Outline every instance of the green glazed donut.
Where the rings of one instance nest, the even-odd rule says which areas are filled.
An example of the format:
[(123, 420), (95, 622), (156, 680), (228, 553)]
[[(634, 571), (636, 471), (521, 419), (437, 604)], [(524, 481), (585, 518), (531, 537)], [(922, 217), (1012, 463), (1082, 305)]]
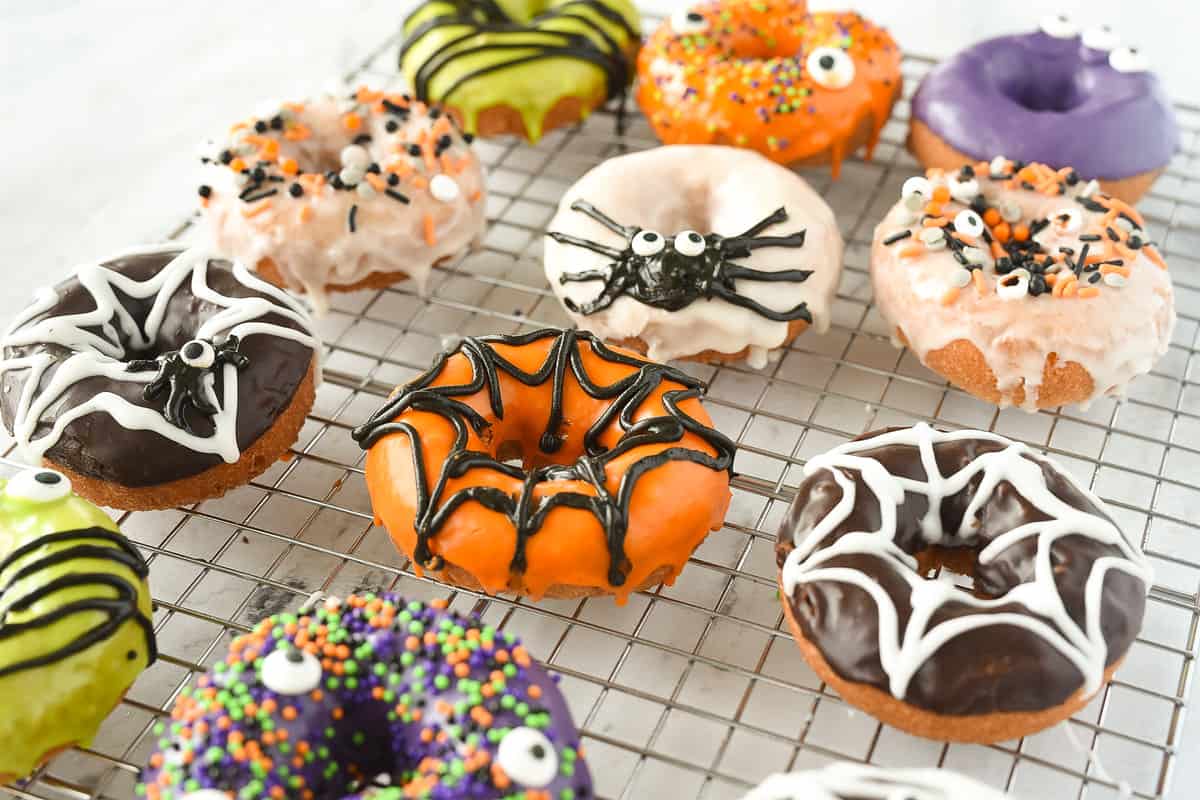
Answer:
[(608, 99), (624, 94), (632, 80), (634, 59), (640, 43), (640, 16), (630, 0), (430, 0), (419, 5), (404, 22), (405, 41), (399, 55), (400, 69), (420, 100), (446, 106), (457, 116), (466, 132), (486, 136), (514, 133), (535, 142), (550, 128), (579, 121)]
[(27, 775), (57, 751), (76, 744), (88, 745), (103, 720), (140, 672), (156, 658), (147, 565), (139, 552), (101, 509), (72, 493), (68, 478), (49, 469), (28, 469), (5, 481), (0, 479), (0, 710), (0, 784)]

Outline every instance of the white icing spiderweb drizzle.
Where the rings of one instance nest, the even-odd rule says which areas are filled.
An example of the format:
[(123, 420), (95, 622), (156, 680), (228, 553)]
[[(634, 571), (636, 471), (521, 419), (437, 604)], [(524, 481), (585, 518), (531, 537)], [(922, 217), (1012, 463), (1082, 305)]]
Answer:
[[(214, 433), (199, 437), (169, 423), (156, 408), (137, 405), (112, 392), (100, 392), (79, 405), (59, 411), (51, 424), (43, 418), (65, 391), (87, 378), (102, 377), (109, 381), (145, 384), (154, 379), (154, 372), (129, 372), (125, 362), (131, 354), (122, 341), (127, 341), (133, 351), (150, 349), (166, 317), (169, 300), (186, 281), (193, 296), (219, 307), (193, 334), (193, 338), (266, 335), (297, 341), (317, 352), (319, 345), (304, 307), (281, 290), (251, 274), (243, 264), (234, 261), (231, 272), (240, 284), (265, 296), (227, 297), (208, 284), (210, 252), (196, 248), (181, 252), (148, 280), (138, 281), (97, 263), (78, 267), (77, 278), (96, 305), (92, 310), (37, 319), (57, 305), (58, 297), (52, 288), (40, 290), (33, 303), (9, 326), (1, 343), (5, 349), (47, 343), (57, 344), (74, 352), (60, 360), (45, 351), (0, 360), (0, 374), (29, 369), (11, 424), (12, 432), (23, 458), (38, 463), (73, 421), (92, 413), (106, 413), (128, 430), (149, 430), (196, 452), (216, 455), (232, 464), (242, 455), (237, 441), (238, 370), (230, 363), (222, 366), (222, 397), (217, 398), (214, 376), (207, 376), (204, 388), (209, 402), (219, 409), (212, 417)], [(150, 310), (140, 326), (117, 293), (136, 300), (152, 299)], [(127, 250), (108, 261), (163, 251), (162, 245)], [(264, 320), (272, 314), (296, 324), (297, 329)]]
[[(851, 584), (868, 593), (877, 605), (880, 658), (892, 695), (903, 700), (914, 675), (946, 642), (967, 632), (987, 626), (1008, 625), (1023, 628), (1052, 646), (1079, 670), (1084, 691), (1090, 695), (1101, 687), (1108, 656), (1100, 619), (1104, 579), (1110, 570), (1122, 571), (1139, 579), (1149, 591), (1153, 572), (1142, 554), (1107, 517), (1077, 509), (1057, 497), (1048, 487), (1039, 462), (1026, 457), (1029, 448), (995, 434), (979, 431), (940, 432), (924, 424), (845, 444), (806, 463), (805, 475), (827, 469), (842, 491), (842, 499), (807, 535), (799, 531), (782, 569), (783, 587), (790, 598), (799, 585), (823, 581)], [(926, 495), (929, 507), (921, 522), (923, 538), (932, 545), (943, 538), (940, 519), (942, 501), (964, 490), (973, 479), (980, 480), (953, 540), (963, 544), (978, 543), (976, 514), (1001, 482), (1008, 482), (1021, 496), (1051, 519), (1023, 524), (994, 538), (978, 552), (979, 564), (988, 564), (1016, 544), (1035, 538), (1034, 580), (1019, 584), (998, 598), (978, 598), (942, 581), (926, 580), (918, 571), (917, 560), (897, 546), (897, 509), (908, 493)], [(1082, 536), (1119, 550), (1121, 555), (1098, 557), (1093, 563), (1084, 589), (1085, 623), (1082, 627), (1072, 619), (1057, 588), (1050, 550), (1057, 540), (1068, 535)], [(870, 556), (889, 563), (910, 586), (912, 612), (903, 632), (891, 597), (877, 581), (860, 570), (826, 565), (833, 558), (852, 554)], [(857, 502), (858, 483), (850, 475), (856, 471), (879, 505), (881, 524), (877, 531), (849, 531), (825, 548), (819, 545), (850, 516)], [(880, 463), (858, 453), (890, 445), (918, 447), (926, 479), (914, 480), (891, 474)], [(973, 439), (999, 443), (1003, 449), (982, 453), (952, 475), (941, 475), (933, 449), (936, 444)], [(936, 612), (950, 602), (980, 610), (931, 625)], [(1103, 502), (1064, 474), (1065, 479), (1100, 510)], [(1032, 613), (995, 612), (996, 608), (1016, 603)]]
[(772, 775), (742, 800), (883, 800), (1005, 800), (1005, 795), (982, 784), (947, 770), (935, 769), (882, 769), (863, 764), (839, 762), (820, 770)]

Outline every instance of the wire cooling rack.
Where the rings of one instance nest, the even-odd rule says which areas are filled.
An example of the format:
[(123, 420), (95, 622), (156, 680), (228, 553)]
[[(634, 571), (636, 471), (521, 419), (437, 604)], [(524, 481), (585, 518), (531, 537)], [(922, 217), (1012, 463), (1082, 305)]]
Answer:
[[(721, 429), (740, 443), (733, 501), (724, 529), (709, 535), (675, 585), (637, 594), (622, 608), (608, 599), (539, 602), (454, 591), (415, 576), (381, 529), (373, 527), (358, 448), (347, 432), (375, 409), (393, 386), (422, 372), (450, 335), (509, 333), (568, 322), (544, 280), (540, 259), (542, 232), (564, 190), (584, 172), (606, 158), (657, 144), (644, 119), (632, 113), (625, 136), (615, 134), (614, 108), (601, 111), (577, 128), (551, 134), (536, 146), (505, 140), (476, 143), (490, 173), (489, 228), (483, 248), (435, 272), (427, 298), (406, 285), (336, 297), (320, 329), (326, 341), (326, 381), (290, 458), (227, 497), (176, 510), (123, 515), (120, 523), (149, 559), (162, 657), (136, 683), (90, 747), (63, 753), (24, 784), (0, 789), (0, 797), (127, 800), (151, 745), (149, 730), (195, 673), (222, 656), (230, 639), (265, 615), (298, 607), (310, 593), (389, 589), (419, 598), (443, 597), (520, 636), (559, 675), (584, 739), (601, 798), (736, 798), (771, 771), (813, 767), (841, 758), (889, 766), (940, 766), (963, 771), (1023, 798), (1111, 798), (1121, 794), (1083, 753), (1097, 752), (1112, 779), (1128, 782), (1136, 797), (1194, 798), (1195, 787), (1170, 787), (1193, 673), (1200, 619), (1200, 486), (1200, 260), (1186, 255), (1200, 250), (1200, 108), (1180, 107), (1185, 147), (1142, 204), (1151, 233), (1169, 255), (1180, 314), (1170, 351), (1151, 374), (1135, 381), (1126, 399), (1038, 414), (999, 410), (952, 388), (889, 343), (888, 329), (872, 307), (866, 267), (872, 229), (916, 167), (903, 148), (910, 93), (932, 62), (910, 57), (903, 63), (907, 89), (872, 161), (850, 160), (837, 183), (823, 169), (803, 172), (835, 209), (849, 247), (829, 334), (805, 333), (768, 367), (682, 365), (709, 383), (707, 406)], [(871, 428), (922, 421), (995, 430), (1052, 454), (1109, 502), (1118, 521), (1141, 542), (1157, 571), (1143, 630), (1113, 682), (1068, 724), (1019, 741), (987, 746), (948, 745), (909, 737), (848, 706), (808, 670), (783, 623), (772, 554), (775, 532), (807, 458)], [(392, 86), (396, 36), (372, 50), (346, 81)], [(192, 234), (190, 219), (167, 236), (185, 240)]]

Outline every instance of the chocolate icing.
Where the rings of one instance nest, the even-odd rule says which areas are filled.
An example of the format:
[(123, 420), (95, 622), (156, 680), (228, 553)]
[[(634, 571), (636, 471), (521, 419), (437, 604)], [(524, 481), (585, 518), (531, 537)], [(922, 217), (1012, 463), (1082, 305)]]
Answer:
[[(219, 455), (197, 452), (152, 431), (127, 429), (106, 413), (89, 413), (67, 424), (59, 441), (48, 450), (45, 457), (82, 475), (130, 487), (144, 487), (192, 477), (222, 462)], [(270, 335), (252, 335), (241, 340), (239, 350), (249, 363), (239, 373), (236, 439), (243, 452), (267, 431), (288, 407), (312, 365), (313, 350), (301, 342)], [(221, 309), (212, 303), (196, 298), (186, 280), (170, 299), (162, 327), (151, 351), (129, 351), (129, 336), (121, 330), (117, 336), (128, 351), (126, 360), (144, 359), (175, 351), (192, 339), (199, 325)], [(58, 415), (102, 392), (114, 393), (133, 405), (162, 410), (162, 400), (148, 400), (143, 396), (144, 384), (89, 377), (69, 387), (44, 416), (37, 435), (46, 433)], [(148, 280), (182, 252), (179, 248), (121, 256), (102, 265), (138, 282)], [(50, 317), (95, 310), (94, 298), (75, 276), (53, 287), (58, 299), (52, 309), (30, 319), (22, 328)], [(207, 273), (209, 287), (229, 297), (262, 297), (275, 304), (277, 300), (238, 281), (227, 262), (212, 260)], [(21, 393), (31, 373), (24, 369), (7, 371), (0, 375), (0, 413), (7, 428), (12, 430)], [(6, 360), (45, 351), (60, 361), (71, 356), (72, 350), (58, 344), (40, 343), (3, 349)], [(152, 306), (153, 298), (136, 299), (117, 292), (123, 304), (141, 325)], [(211, 417), (193, 413), (188, 419), (197, 436), (211, 435), (214, 429)], [(304, 329), (289, 317), (272, 313), (261, 317), (261, 321), (299, 331)], [(221, 397), (223, 380), (217, 371), (215, 389)]]
[[(924, 710), (949, 715), (980, 715), (1005, 711), (1038, 711), (1062, 704), (1081, 687), (1080, 671), (1046, 640), (1024, 628), (1000, 624), (969, 630), (950, 639), (921, 665), (902, 700)], [(801, 583), (787, 600), (805, 638), (817, 647), (833, 670), (843, 679), (889, 691), (889, 679), (879, 658), (879, 620), (877, 602), (859, 586), (824, 580)], [(1123, 656), (1140, 629), (1145, 603), (1145, 586), (1136, 576), (1112, 570), (1104, 578), (1100, 618), (1110, 666)], [(1094, 563), (1099, 558), (1126, 558), (1118, 548), (1072, 533), (1050, 546), (1056, 587), (1072, 620), (1085, 626), (1085, 588)], [(776, 557), (781, 568), (797, 538), (812, 530), (842, 499), (843, 491), (827, 468), (812, 473), (801, 485), (777, 538)], [(1010, 482), (1002, 481), (978, 511), (974, 554), (996, 537), (1026, 523), (1051, 519), (1018, 493)], [(1032, 579), (1037, 539), (1031, 536), (1004, 549), (993, 562), (973, 566), (975, 589), (978, 596), (997, 597)], [(895, 572), (895, 563), (862, 552), (832, 557), (823, 566), (856, 569), (876, 581), (893, 601), (903, 632), (912, 613), (910, 586)], [(881, 506), (858, 470), (840, 470), (856, 484), (858, 501), (847, 518), (822, 540), (818, 549), (827, 548), (848, 532), (879, 530)], [(908, 492), (898, 510), (896, 545), (913, 556), (927, 549), (920, 522), (929, 505), (925, 495)], [(859, 457), (876, 461), (892, 474), (918, 480), (927, 479), (917, 446), (892, 444), (856, 453)], [(1005, 449), (1001, 443), (980, 438), (934, 444), (939, 471), (946, 476), (964, 467), (981, 454)], [(981, 481), (977, 474), (964, 489), (944, 499), (940, 511), (943, 536), (938, 545), (952, 553), (968, 546), (953, 536)], [(1039, 466), (1049, 491), (1074, 509), (1112, 521), (1051, 464), (1030, 454), (1021, 455)], [(979, 614), (981, 609), (951, 603), (934, 612), (930, 625), (968, 614)], [(1034, 614), (1016, 602), (996, 606), (986, 613)], [(878, 431), (859, 438), (867, 439), (887, 431)]]
[(1083, 46), (1079, 37), (1058, 38), (1039, 32), (1004, 36), (983, 41), (935, 67), (922, 82), (912, 100), (912, 115), (961, 153), (979, 160), (998, 156), (1076, 168), (1085, 178), (1120, 179), (1164, 167), (1179, 148), (1180, 136), (1171, 105), (1157, 77), (1151, 72), (1123, 73), (1111, 67), (1106, 53)]

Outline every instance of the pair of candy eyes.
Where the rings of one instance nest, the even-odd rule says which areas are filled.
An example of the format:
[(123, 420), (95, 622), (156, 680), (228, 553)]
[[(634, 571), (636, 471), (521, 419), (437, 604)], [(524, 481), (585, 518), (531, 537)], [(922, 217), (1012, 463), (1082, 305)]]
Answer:
[[(552, 744), (544, 734), (533, 728), (519, 727), (512, 730), (500, 741), (496, 756), (496, 762), (509, 778), (526, 787), (541, 788), (551, 784), (558, 772), (557, 754)], [(266, 688), (280, 695), (293, 696), (308, 694), (319, 687), (323, 676), (322, 666), (316, 657), (305, 651), (292, 648), (281, 648), (274, 651), (263, 660), (260, 679)]]
[(653, 230), (641, 230), (631, 240), (630, 247), (634, 254), (641, 257), (651, 257), (663, 251), (669, 242), (675, 251), (687, 257), (695, 257), (703, 254), (707, 246), (705, 238), (697, 232), (692, 230), (685, 230), (677, 233), (669, 240), (661, 234)]
[[(805, 60), (805, 69), (809, 77), (817, 84), (828, 89), (838, 89), (845, 88), (853, 81), (855, 74), (855, 66), (853, 60), (842, 48), (823, 46), (812, 49)], [(677, 34), (692, 35), (703, 34), (709, 30), (709, 22), (704, 15), (684, 8), (676, 11), (671, 18), (671, 27)]]
[(1142, 52), (1134, 48), (1120, 46), (1119, 38), (1110, 26), (1102, 25), (1091, 27), (1081, 31), (1079, 26), (1065, 14), (1048, 15), (1042, 19), (1040, 25), (1042, 32), (1055, 38), (1070, 39), (1081, 35), (1083, 45), (1089, 48), (1109, 52), (1108, 60), (1111, 67), (1120, 72), (1129, 73), (1147, 71), (1149, 67), (1148, 59)]

